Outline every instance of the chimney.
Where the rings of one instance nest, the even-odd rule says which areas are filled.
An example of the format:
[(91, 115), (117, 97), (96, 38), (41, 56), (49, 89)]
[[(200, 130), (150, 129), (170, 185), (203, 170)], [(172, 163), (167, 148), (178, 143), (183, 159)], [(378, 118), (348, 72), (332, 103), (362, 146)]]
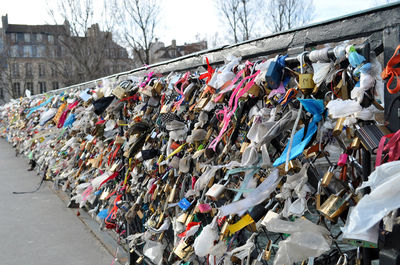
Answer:
[(4, 32), (7, 30), (8, 24), (8, 14), (4, 15), (6, 16), (2, 16), (2, 28)]
[(176, 48), (176, 41), (177, 40), (173, 39), (171, 44), (172, 48)]

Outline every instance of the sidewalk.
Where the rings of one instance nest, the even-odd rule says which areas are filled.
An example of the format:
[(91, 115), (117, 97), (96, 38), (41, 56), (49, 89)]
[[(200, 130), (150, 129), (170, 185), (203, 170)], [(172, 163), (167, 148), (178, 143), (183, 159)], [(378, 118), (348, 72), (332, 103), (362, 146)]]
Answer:
[(28, 165), (22, 157), (15, 157), (15, 151), (4, 139), (0, 138), (0, 217), (0, 240), (1, 244), (0, 253), (0, 264), (9, 265), (111, 265), (113, 258), (80, 220), (75, 215), (74, 211), (68, 209), (62, 201), (49, 189), (48, 184), (43, 185), (38, 192), (30, 194), (14, 195), (12, 191), (29, 191), (34, 189), (41, 180), (35, 173), (27, 171)]

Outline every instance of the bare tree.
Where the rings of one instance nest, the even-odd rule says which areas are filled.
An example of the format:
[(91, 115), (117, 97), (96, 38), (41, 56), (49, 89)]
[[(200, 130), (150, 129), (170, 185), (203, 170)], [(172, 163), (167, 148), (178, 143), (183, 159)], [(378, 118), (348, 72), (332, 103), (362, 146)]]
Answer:
[(305, 24), (313, 19), (314, 11), (314, 5), (313, 0), (268, 0), (267, 8), (265, 16), (263, 16), (267, 18), (266, 24), (269, 30), (273, 32), (278, 32), (296, 27), (301, 26)]
[(232, 36), (235, 43), (244, 40), (248, 40), (254, 35), (252, 31), (256, 21), (257, 7), (260, 3), (260, 0), (216, 0), (217, 7), (220, 13), (222, 22), (227, 25), (229, 32)]
[(242, 32), (243, 40), (249, 40), (250, 38), (250, 32), (252, 29), (254, 22), (251, 18), (251, 13), (252, 15), (253, 10), (251, 5), (252, 1), (246, 0), (241, 0), (241, 6), (239, 19), (241, 23), (240, 22), (240, 27)]
[(111, 47), (113, 45), (112, 38), (112, 29), (115, 24), (106, 1), (96, 1), (96, 3), (102, 2), (101, 8), (99, 17), (95, 17), (95, 11), (98, 11), (94, 4), (93, 0), (57, 0), (57, 7), (49, 7), (49, 12), (56, 23), (61, 18), (64, 22), (64, 28), (57, 33), (62, 37), (58, 39), (62, 47), (63, 52), (62, 57), (63, 60), (50, 60), (50, 61), (61, 77), (65, 78), (65, 83), (77, 83), (93, 79), (98, 78), (104, 75), (104, 69), (106, 60)]
[(215, 48), (221, 46), (221, 44), (220, 37), (218, 32), (217, 32), (213, 33), (214, 34), (208, 36), (208, 42), (207, 40), (209, 47), (210, 48)]
[(121, 39), (131, 50), (134, 59), (138, 59), (140, 64), (150, 64), (151, 58), (151, 50), (155, 36), (159, 20), (159, 12), (160, 10), (159, 1), (155, 0), (114, 0), (115, 12), (119, 27), (119, 34)]
[(22, 66), (24, 65), (18, 59), (15, 54), (12, 53), (9, 43), (6, 41), (0, 54), (0, 62), (2, 62), (0, 68), (0, 86), (3, 90), (3, 97), (6, 93), (10, 98), (18, 98), (25, 95), (25, 91), (27, 88), (27, 83), (32, 82), (32, 77)]
[(238, 36), (239, 34), (239, 26), (240, 8), (240, 4), (241, 0), (217, 0), (216, 3), (217, 3), (217, 7), (219, 10), (221, 14), (221, 19), (223, 23), (227, 23), (227, 26), (229, 29), (230, 34), (232, 34), (233, 40), (236, 44), (239, 40)]

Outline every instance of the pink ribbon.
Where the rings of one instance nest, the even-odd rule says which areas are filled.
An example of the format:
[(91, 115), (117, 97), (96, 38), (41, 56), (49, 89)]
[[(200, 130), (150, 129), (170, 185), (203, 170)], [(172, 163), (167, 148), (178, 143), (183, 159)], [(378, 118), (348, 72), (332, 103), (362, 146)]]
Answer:
[[(229, 125), (232, 116), (235, 112), (237, 108), (239, 99), (240, 98), (252, 87), (255, 81), (256, 76), (260, 73), (260, 70), (254, 74), (250, 76), (245, 77), (238, 85), (233, 92), (230, 98), (229, 102), (229, 106), (224, 108), (223, 110), (218, 112), (216, 116), (223, 114), (224, 116), (222, 123), (223, 123), (223, 126), (218, 136), (210, 143), (209, 147), (216, 151), (216, 147), (220, 141), (223, 135), (226, 131)], [(243, 89), (241, 89), (244, 82), (249, 79), (251, 79), (245, 86)]]
[(147, 76), (147, 77), (145, 81), (140, 84), (141, 89), (142, 88), (146, 86), (150, 81), (154, 73), (155, 72), (151, 72), (145, 75)]
[(85, 191), (84, 191), (82, 195), (83, 199), (83, 201), (86, 201), (93, 190), (93, 188), (90, 184), (90, 187), (89, 185)]
[[(389, 162), (397, 160), (400, 158), (400, 130), (399, 130), (395, 133), (389, 134), (382, 137), (379, 144), (377, 151), (376, 161), (375, 166), (376, 167), (380, 166), (382, 162), (382, 157), (383, 151), (387, 152), (387, 153), (384, 158), (388, 157), (387, 163), (388, 162)], [(389, 139), (386, 145), (385, 146), (386, 139)]]
[[(177, 92), (181, 95), (181, 99), (174, 104), (175, 107), (178, 111), (180, 108), (180, 106), (183, 102), (185, 98), (184, 95), (184, 89), (188, 84), (188, 79), (190, 74), (189, 70), (188, 72), (186, 72), (182, 79), (175, 83), (174, 87)], [(177, 87), (178, 84), (181, 84), (180, 89), (180, 91)]]
[(229, 91), (232, 87), (242, 75), (244, 73), (245, 69), (242, 69), (242, 70), (238, 72), (234, 79), (231, 81), (230, 85), (226, 87), (226, 88), (221, 91), (220, 90), (220, 94), (214, 99), (214, 102), (218, 102), (223, 95), (224, 94)]

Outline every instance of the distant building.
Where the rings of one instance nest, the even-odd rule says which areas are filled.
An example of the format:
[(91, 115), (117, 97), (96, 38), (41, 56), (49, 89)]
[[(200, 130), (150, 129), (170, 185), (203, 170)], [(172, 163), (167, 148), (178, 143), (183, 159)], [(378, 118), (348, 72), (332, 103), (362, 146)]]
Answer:
[(207, 49), (207, 41), (201, 41), (193, 43), (186, 43), (183, 45), (177, 45), (176, 40), (172, 40), (171, 45), (166, 47), (163, 42), (159, 42), (157, 38), (152, 45), (150, 51), (150, 62), (151, 64), (176, 58), (189, 54), (203, 50)]
[[(25, 25), (9, 24), (7, 14), (2, 19), (2, 28), (0, 28), (0, 105), (10, 98), (17, 98), (25, 95), (25, 89), (30, 90), (32, 94), (42, 93), (76, 83), (111, 74), (128, 70), (132, 68), (132, 61), (128, 56), (127, 50), (114, 42), (110, 32), (101, 32), (97, 24), (90, 26), (83, 37), (70, 36), (68, 21), (62, 25)], [(77, 45), (86, 45), (90, 53), (96, 44), (93, 37), (103, 37), (107, 36), (106, 42), (101, 48), (102, 58), (95, 60), (96, 56), (86, 55), (89, 59), (94, 58), (92, 63), (93, 69), (89, 75), (76, 57), (72, 56), (73, 46), (68, 47), (67, 43), (73, 43)]]

